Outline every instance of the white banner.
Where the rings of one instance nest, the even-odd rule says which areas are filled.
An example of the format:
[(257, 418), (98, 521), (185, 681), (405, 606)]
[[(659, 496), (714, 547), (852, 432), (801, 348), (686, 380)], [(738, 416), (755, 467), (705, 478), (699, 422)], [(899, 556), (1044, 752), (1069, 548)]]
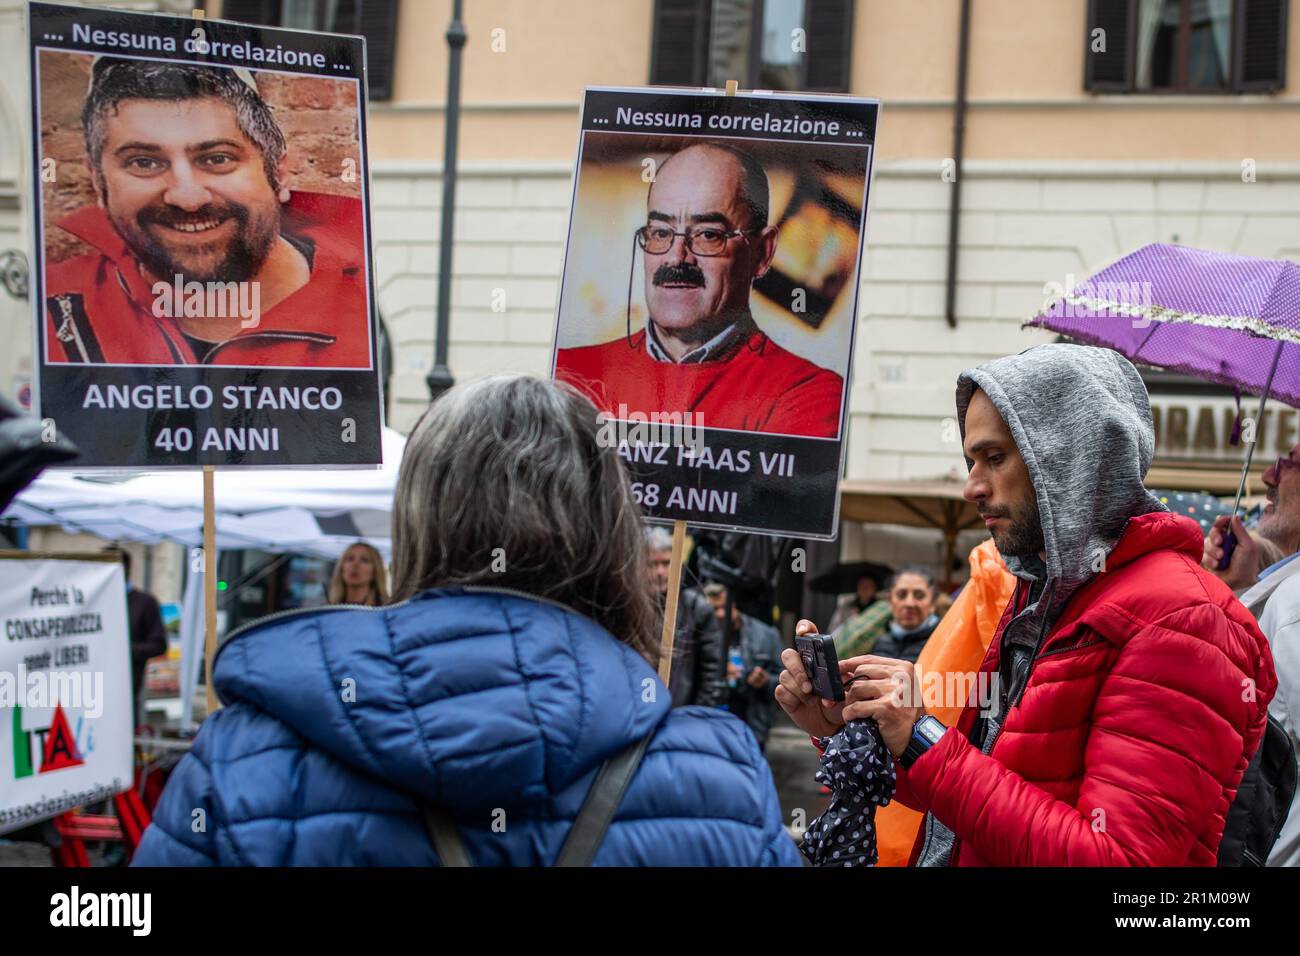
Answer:
[(117, 561), (47, 557), (0, 551), (0, 739), (0, 834), (50, 818), (76, 807), (97, 802), (131, 787), (133, 759), (133, 709), (130, 679), (130, 644), (123, 568)]

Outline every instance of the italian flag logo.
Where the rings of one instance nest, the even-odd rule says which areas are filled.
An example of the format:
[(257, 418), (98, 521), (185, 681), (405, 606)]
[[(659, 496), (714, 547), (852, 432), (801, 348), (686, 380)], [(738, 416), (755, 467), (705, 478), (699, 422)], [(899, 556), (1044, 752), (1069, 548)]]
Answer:
[[(50, 727), (26, 731), (23, 726), (21, 705), (13, 709), (12, 730), (15, 780), (31, 776), (34, 772), (43, 773), (82, 765), (84, 761), (77, 749), (76, 742), (61, 706), (56, 706)], [(33, 766), (33, 754), (39, 755), (39, 765)]]

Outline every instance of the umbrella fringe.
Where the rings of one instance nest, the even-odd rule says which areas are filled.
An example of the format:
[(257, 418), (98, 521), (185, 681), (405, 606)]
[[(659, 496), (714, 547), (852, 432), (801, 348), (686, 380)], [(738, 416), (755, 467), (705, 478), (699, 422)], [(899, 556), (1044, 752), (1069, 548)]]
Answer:
[(1057, 300), (1044, 314), (1049, 318), (1057, 303), (1086, 308), (1092, 312), (1109, 312), (1114, 317), (1147, 319), (1154, 322), (1191, 324), (1206, 327), (1244, 332), (1262, 338), (1300, 345), (1300, 330), (1294, 330), (1256, 318), (1245, 316), (1227, 316), (1176, 310), (1157, 305), (1133, 305), (1116, 301), (1083, 296), (1068, 295)]

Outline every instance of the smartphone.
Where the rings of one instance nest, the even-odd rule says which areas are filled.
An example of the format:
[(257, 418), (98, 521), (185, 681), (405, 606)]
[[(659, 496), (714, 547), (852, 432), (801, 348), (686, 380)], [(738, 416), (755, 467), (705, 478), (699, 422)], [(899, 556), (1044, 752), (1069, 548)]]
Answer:
[(818, 634), (795, 636), (795, 649), (799, 655), (814, 691), (819, 697), (837, 702), (845, 700), (845, 692), (843, 682), (840, 676), (838, 660), (832, 636)]

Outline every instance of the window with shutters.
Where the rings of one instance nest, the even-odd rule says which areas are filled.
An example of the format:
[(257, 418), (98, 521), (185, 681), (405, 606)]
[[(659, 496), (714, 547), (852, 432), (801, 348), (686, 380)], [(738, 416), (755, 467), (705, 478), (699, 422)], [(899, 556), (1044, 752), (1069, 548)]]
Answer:
[(1284, 88), (1288, 0), (1089, 0), (1088, 11), (1085, 87), (1098, 92), (1135, 93), (1219, 94), (1274, 91)]
[(224, 0), (219, 18), (252, 24), (358, 35), (366, 37), (368, 98), (372, 101), (386, 101), (392, 99), (398, 10), (398, 0)]
[(820, 92), (845, 92), (849, 90), (853, 0), (655, 0), (650, 83), (659, 85), (720, 87), (733, 78), (744, 89), (793, 90)]

